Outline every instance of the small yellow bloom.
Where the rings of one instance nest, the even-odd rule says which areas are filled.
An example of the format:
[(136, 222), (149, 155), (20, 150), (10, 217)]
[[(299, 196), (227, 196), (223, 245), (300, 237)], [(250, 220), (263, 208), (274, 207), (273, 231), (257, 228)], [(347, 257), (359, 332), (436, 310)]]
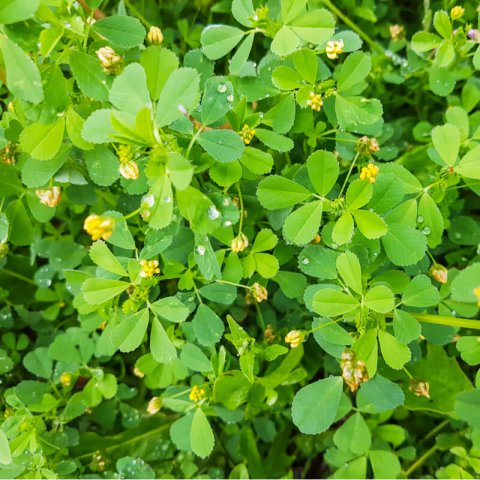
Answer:
[(461, 6), (459, 6), (457, 5), (452, 8), (450, 12), (450, 16), (452, 20), (456, 20), (461, 18), (464, 14), (465, 13), (465, 9)]
[(121, 64), (123, 60), (121, 56), (114, 51), (111, 47), (107, 46), (101, 48), (96, 51), (96, 54), (100, 62), (103, 69), (106, 73), (116, 73), (120, 64)]
[(332, 40), (327, 42), (326, 47), (326, 53), (328, 58), (332, 60), (333, 60), (337, 59), (340, 54), (343, 53), (344, 49), (344, 44), (343, 40)]
[(114, 226), (114, 219), (110, 217), (100, 216), (95, 214), (91, 214), (85, 219), (83, 228), (91, 237), (93, 241), (100, 239), (107, 240), (112, 235)]
[(152, 278), (155, 274), (159, 274), (160, 273), (159, 262), (156, 260), (141, 260), (140, 263), (142, 269), (140, 273), (140, 276), (144, 278)]
[(429, 389), (430, 387), (428, 382), (422, 381), (417, 381), (412, 379), (409, 385), (409, 389), (414, 395), (419, 397), (421, 396), (425, 397), (429, 399), (430, 398)]
[(251, 128), (250, 128), (248, 124), (244, 124), (243, 128), (240, 130), (239, 134), (242, 139), (246, 145), (250, 144), (255, 135), (255, 129)]
[(72, 384), (72, 374), (67, 372), (65, 372), (61, 374), (59, 378), (60, 382), (64, 388), (67, 388), (71, 386)]
[(373, 163), (369, 163), (367, 167), (363, 167), (360, 174), (360, 179), (368, 181), (373, 184), (375, 182), (379, 172), (379, 168), (375, 165)]
[(197, 385), (194, 385), (189, 395), (190, 400), (191, 400), (197, 403), (203, 399), (205, 395), (205, 391), (203, 388), (199, 388)]
[(37, 189), (36, 194), (42, 204), (52, 208), (56, 207), (60, 203), (62, 195), (61, 188), (57, 186), (52, 187), (47, 189)]
[(389, 26), (390, 36), (393, 41), (398, 41), (404, 38), (405, 36), (405, 31), (404, 26), (395, 24), (396, 25), (391, 25)]
[(312, 91), (309, 95), (309, 99), (306, 104), (312, 108), (312, 110), (319, 112), (323, 106), (323, 102), (322, 98), (320, 94), (316, 94)]
[(139, 178), (139, 169), (138, 164), (134, 161), (136, 160), (131, 160), (120, 164), (119, 171), (122, 176), (123, 177), (128, 180), (134, 180)]
[(442, 284), (446, 284), (448, 280), (448, 269), (442, 265), (436, 264), (431, 267), (429, 272), (432, 277), (440, 283)]
[(151, 415), (153, 415), (159, 412), (161, 408), (162, 404), (162, 402), (161, 398), (155, 396), (150, 399), (150, 400), (147, 406), (147, 412)]
[(313, 244), (320, 244), (321, 242), (321, 236), (318, 234), (317, 233), (310, 243)]
[(296, 348), (302, 344), (305, 337), (304, 333), (302, 331), (296, 330), (291, 330), (285, 337), (285, 342), (290, 345), (291, 348)]
[(477, 299), (477, 306), (480, 307), (480, 287), (476, 287), (473, 292)]
[(251, 292), (256, 301), (259, 302), (259, 303), (268, 299), (268, 292), (266, 288), (257, 282), (251, 286)]
[(154, 26), (152, 26), (149, 31), (147, 35), (147, 41), (152, 44), (156, 45), (160, 45), (163, 42), (164, 38), (162, 31), (158, 27)]
[(143, 372), (137, 367), (135, 366), (132, 371), (133, 375), (137, 377), (138, 378), (143, 378), (145, 376)]
[(241, 252), (247, 248), (249, 244), (249, 243), (248, 239), (246, 235), (242, 233), (241, 233), (231, 241), (231, 248), (233, 252)]

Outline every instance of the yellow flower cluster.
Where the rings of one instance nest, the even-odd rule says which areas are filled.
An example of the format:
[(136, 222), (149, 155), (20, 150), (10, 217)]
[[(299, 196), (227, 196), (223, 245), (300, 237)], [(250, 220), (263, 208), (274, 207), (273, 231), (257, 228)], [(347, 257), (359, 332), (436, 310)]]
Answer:
[(67, 388), (71, 386), (72, 384), (72, 374), (67, 372), (65, 372), (61, 374), (59, 378), (60, 382), (64, 388)]
[(266, 288), (257, 282), (251, 286), (251, 292), (255, 300), (259, 303), (268, 299), (268, 292)]
[(326, 47), (326, 53), (328, 58), (332, 60), (334, 60), (338, 58), (341, 53), (343, 53), (344, 49), (344, 41), (342, 40), (332, 40), (327, 42)]
[(351, 350), (346, 349), (342, 354), (340, 365), (342, 370), (342, 376), (346, 383), (349, 387), (352, 392), (356, 391), (362, 383), (364, 383), (369, 380), (368, 374), (366, 370), (366, 366), (364, 362), (360, 360), (355, 361), (355, 353)]
[(304, 340), (305, 336), (304, 332), (297, 330), (291, 330), (285, 337), (285, 342), (290, 345), (291, 348), (296, 348), (302, 344)]
[(203, 388), (199, 388), (196, 384), (190, 392), (189, 396), (190, 400), (195, 401), (193, 402), (198, 402), (204, 398), (205, 394), (205, 390)]
[(360, 179), (368, 181), (373, 184), (376, 180), (376, 178), (379, 172), (379, 168), (375, 165), (373, 163), (369, 163), (367, 167), (363, 167), (360, 174)]
[(61, 188), (57, 186), (52, 187), (47, 189), (37, 189), (36, 194), (42, 204), (52, 208), (56, 207), (60, 203), (62, 195)]
[(144, 278), (152, 278), (155, 274), (159, 274), (160, 273), (159, 262), (156, 260), (141, 260), (140, 263), (142, 269), (140, 273), (140, 276)]
[(319, 111), (320, 111), (323, 105), (323, 101), (321, 95), (319, 94), (315, 94), (314, 92), (310, 92), (309, 96), (309, 100), (307, 101), (307, 105), (313, 110), (318, 112)]
[(85, 219), (83, 228), (91, 237), (93, 241), (100, 239), (107, 240), (112, 235), (114, 226), (114, 219), (110, 217), (95, 215), (97, 214), (92, 214)]
[(460, 18), (464, 15), (465, 11), (465, 10), (462, 6), (458, 6), (458, 5), (452, 8), (450, 12), (450, 16), (452, 20), (456, 20)]
[(239, 134), (242, 139), (246, 145), (250, 144), (255, 135), (255, 129), (251, 128), (250, 128), (248, 124), (244, 124), (243, 128), (240, 130)]

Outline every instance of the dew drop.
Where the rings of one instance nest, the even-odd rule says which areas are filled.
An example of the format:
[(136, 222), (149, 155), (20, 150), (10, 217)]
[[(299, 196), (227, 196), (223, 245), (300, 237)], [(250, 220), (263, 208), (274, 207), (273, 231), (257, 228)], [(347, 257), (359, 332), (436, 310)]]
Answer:
[(227, 220), (224, 222), (224, 226), (227, 227), (231, 226), (232, 224), (233, 223), (229, 220)]
[(234, 101), (234, 98), (233, 94), (231, 94), (227, 96), (227, 101), (230, 102), (230, 103)]
[(170, 196), (167, 196), (163, 198), (164, 203), (168, 203), (167, 204), (171, 203), (172, 199)]
[(308, 258), (304, 258), (302, 261), (302, 262), (304, 265), (308, 265), (309, 264), (309, 260)]
[(219, 84), (217, 87), (217, 91), (220, 93), (225, 93), (227, 90), (227, 85), (225, 84)]
[(424, 217), (422, 216), (418, 216), (417, 218), (417, 222), (419, 223), (423, 223), (424, 219)]
[(219, 218), (220, 214), (220, 213), (216, 207), (214, 206), (210, 206), (208, 209), (207, 214), (208, 216), (211, 220), (215, 220)]
[(198, 254), (203, 256), (205, 254), (206, 250), (206, 248), (202, 245), (198, 245), (200, 246), (197, 246), (196, 250)]
[(424, 227), (422, 230), (422, 232), (426, 235), (430, 234), (431, 232), (430, 228), (428, 227)]

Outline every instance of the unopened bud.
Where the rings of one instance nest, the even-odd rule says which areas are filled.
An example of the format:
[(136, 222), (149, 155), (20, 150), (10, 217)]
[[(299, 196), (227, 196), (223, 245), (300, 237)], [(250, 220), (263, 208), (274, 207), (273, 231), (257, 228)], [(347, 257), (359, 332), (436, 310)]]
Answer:
[(231, 248), (233, 252), (241, 252), (247, 248), (249, 244), (248, 237), (243, 233), (241, 233), (231, 241)]
[(159, 412), (162, 406), (162, 401), (160, 397), (159, 397), (153, 396), (155, 397), (152, 397), (147, 406), (147, 413), (153, 415)]
[(100, 62), (103, 69), (106, 73), (116, 73), (119, 67), (123, 60), (121, 56), (114, 51), (111, 47), (107, 46), (101, 48), (96, 51), (96, 54)]
[(37, 189), (36, 194), (42, 204), (52, 208), (56, 207), (60, 203), (62, 195), (60, 186), (54, 186), (47, 189)]
[(448, 269), (445, 267), (439, 264), (435, 264), (430, 268), (429, 272), (432, 277), (440, 283), (442, 284), (446, 284), (448, 280)]
[(305, 332), (298, 330), (293, 330), (288, 333), (285, 337), (285, 342), (290, 345), (291, 348), (296, 348), (302, 344), (304, 340), (305, 336)]
[(259, 303), (268, 299), (268, 292), (266, 288), (257, 282), (251, 286), (251, 292), (255, 300)]
[(430, 387), (428, 382), (422, 381), (417, 381), (412, 379), (408, 388), (415, 395), (419, 397), (421, 396), (425, 397), (429, 399), (430, 398), (429, 389)]
[(152, 44), (156, 45), (160, 45), (163, 41), (164, 37), (163, 34), (159, 28), (155, 26), (151, 26), (149, 31), (147, 35), (147, 41)]
[(139, 168), (137, 163), (133, 160), (128, 161), (120, 164), (119, 171), (122, 176), (126, 179), (130, 180), (134, 180), (139, 178)]

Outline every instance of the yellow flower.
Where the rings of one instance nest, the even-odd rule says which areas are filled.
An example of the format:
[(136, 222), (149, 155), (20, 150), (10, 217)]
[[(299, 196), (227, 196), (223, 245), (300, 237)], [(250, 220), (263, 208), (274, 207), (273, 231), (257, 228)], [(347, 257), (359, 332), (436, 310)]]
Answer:
[(147, 41), (152, 44), (156, 45), (160, 45), (163, 41), (164, 37), (163, 34), (159, 28), (155, 26), (151, 26), (149, 31), (147, 35)]
[(403, 39), (405, 35), (405, 31), (403, 26), (402, 25), (398, 25), (394, 24), (396, 25), (391, 25), (389, 26), (390, 36), (393, 41), (397, 41)]
[(143, 378), (145, 376), (143, 372), (137, 367), (135, 366), (132, 371), (133, 375), (139, 378)]
[(323, 102), (322, 98), (320, 94), (316, 94), (312, 91), (309, 95), (309, 100), (307, 101), (307, 105), (311, 107), (313, 111), (320, 111), (323, 105)]
[(101, 48), (96, 51), (96, 54), (100, 62), (103, 69), (106, 73), (115, 73), (118, 69), (119, 66), (122, 62), (122, 57), (115, 52), (111, 47), (107, 46)]
[(251, 290), (252, 294), (256, 301), (260, 303), (268, 298), (268, 292), (266, 288), (257, 282), (251, 286)]
[(139, 175), (139, 169), (138, 164), (134, 161), (136, 160), (130, 160), (130, 161), (123, 163), (120, 164), (119, 171), (120, 173), (125, 179), (132, 180), (138, 179)]
[(340, 54), (343, 53), (344, 49), (344, 44), (343, 40), (332, 40), (327, 42), (326, 47), (326, 53), (328, 58), (332, 60), (333, 60), (337, 59)]
[(436, 264), (431, 267), (429, 272), (432, 277), (440, 283), (442, 284), (446, 284), (448, 280), (448, 269), (442, 265)]
[(321, 243), (321, 236), (318, 234), (317, 233), (313, 239), (312, 239), (310, 243), (313, 244), (317, 244)]
[(114, 219), (110, 217), (101, 216), (94, 214), (92, 214), (85, 219), (83, 228), (91, 237), (93, 241), (100, 239), (107, 240), (112, 235), (114, 226)]
[(474, 288), (473, 292), (477, 299), (477, 306), (480, 307), (480, 287), (475, 287), (477, 288)]
[(60, 203), (62, 195), (61, 188), (57, 186), (52, 187), (47, 189), (37, 189), (36, 194), (42, 204), (52, 208), (56, 207)]
[(67, 372), (65, 372), (61, 374), (59, 378), (60, 382), (64, 388), (67, 388), (71, 386), (72, 384), (72, 374)]
[(291, 330), (285, 337), (285, 342), (290, 345), (291, 348), (296, 348), (302, 344), (305, 337), (304, 333), (302, 331), (296, 330)]
[(251, 128), (250, 128), (248, 124), (244, 124), (243, 128), (240, 130), (239, 134), (245, 144), (249, 145), (255, 135), (255, 129)]
[(144, 278), (150, 278), (154, 276), (155, 274), (159, 274), (160, 273), (159, 262), (156, 260), (141, 260), (140, 263), (142, 269), (140, 273), (140, 276)]
[(159, 412), (161, 408), (162, 404), (162, 402), (161, 398), (155, 396), (150, 399), (150, 400), (147, 406), (147, 412), (151, 415), (153, 415)]
[(242, 233), (241, 233), (231, 241), (231, 248), (233, 252), (241, 252), (247, 248), (249, 244), (249, 243), (248, 239), (246, 235)]
[(199, 388), (196, 384), (190, 392), (189, 396), (190, 400), (191, 400), (197, 403), (198, 402), (204, 398), (205, 394), (205, 390), (203, 388)]
[(459, 6), (457, 5), (452, 8), (450, 12), (450, 16), (452, 20), (456, 20), (461, 18), (464, 14), (465, 13), (465, 9), (461, 6)]
[(360, 179), (368, 181), (373, 184), (376, 180), (376, 178), (379, 172), (379, 168), (375, 165), (373, 163), (369, 163), (367, 167), (363, 167), (360, 174)]

